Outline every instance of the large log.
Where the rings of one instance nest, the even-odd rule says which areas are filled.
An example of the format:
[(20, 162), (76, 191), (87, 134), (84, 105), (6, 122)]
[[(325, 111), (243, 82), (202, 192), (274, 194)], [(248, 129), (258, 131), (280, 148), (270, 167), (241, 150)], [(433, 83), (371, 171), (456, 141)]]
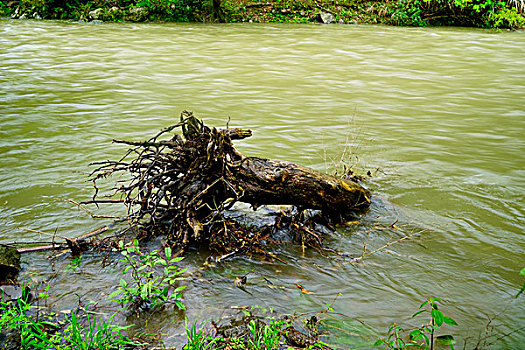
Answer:
[[(127, 206), (131, 224), (150, 232), (161, 232), (167, 235), (171, 244), (186, 247), (193, 242), (201, 242), (211, 236), (222, 211), (237, 201), (248, 203), (254, 206), (269, 204), (294, 205), (301, 208), (318, 209), (332, 217), (344, 218), (368, 207), (370, 203), (370, 192), (354, 180), (344, 180), (290, 162), (245, 156), (235, 149), (232, 140), (250, 137), (252, 131), (228, 128), (220, 130), (208, 128), (190, 112), (183, 111), (180, 123), (165, 129), (151, 139), (142, 142), (124, 141), (115, 141), (133, 146), (120, 161), (96, 163), (101, 166), (93, 172), (94, 185), (98, 179), (119, 172), (129, 173), (129, 182), (114, 188), (116, 195), (120, 195), (120, 199), (112, 202), (121, 202)], [(175, 134), (168, 140), (158, 140), (161, 136), (181, 127), (183, 136)], [(107, 198), (98, 199), (98, 189), (95, 184), (95, 196), (91, 202), (109, 203)], [(137, 156), (129, 162), (130, 155)]]
[(348, 214), (368, 207), (370, 203), (370, 193), (355, 181), (348, 181), (316, 171), (312, 169), (286, 161), (266, 159), (255, 157), (245, 157), (240, 165), (228, 180), (243, 188), (243, 193), (239, 200), (240, 201), (256, 205), (266, 205), (270, 204), (285, 205), (294, 205), (304, 208), (321, 210), (327, 213)]

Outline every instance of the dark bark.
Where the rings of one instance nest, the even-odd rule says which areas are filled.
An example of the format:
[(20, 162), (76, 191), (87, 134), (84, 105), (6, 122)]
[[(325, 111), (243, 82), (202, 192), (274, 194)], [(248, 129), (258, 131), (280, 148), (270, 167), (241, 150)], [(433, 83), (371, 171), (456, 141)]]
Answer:
[(368, 207), (370, 203), (370, 193), (355, 181), (346, 181), (290, 162), (252, 157), (246, 157), (234, 171), (229, 181), (236, 184), (244, 190), (242, 195), (239, 199), (240, 201), (256, 205), (272, 204), (285, 205), (294, 205), (304, 208), (317, 209), (330, 213), (348, 214)]
[[(167, 128), (148, 140), (140, 142), (126, 141), (115, 141), (133, 146), (121, 160), (97, 163), (100, 167), (93, 172), (94, 185), (97, 180), (119, 172), (130, 175), (129, 181), (114, 187), (114, 194), (120, 197), (114, 202), (120, 202), (127, 206), (130, 222), (145, 232), (166, 234), (171, 245), (179, 245), (184, 249), (193, 242), (200, 243), (213, 237), (211, 245), (216, 246), (222, 235), (235, 234), (234, 240), (244, 246), (248, 240), (239, 238), (240, 227), (234, 223), (221, 220), (221, 213), (238, 200), (256, 206), (268, 204), (293, 205), (303, 209), (319, 209), (329, 217), (342, 219), (368, 207), (370, 203), (370, 192), (355, 181), (344, 180), (289, 162), (244, 156), (235, 149), (231, 140), (251, 137), (251, 131), (240, 129), (210, 129), (189, 112), (183, 111), (180, 123)], [(175, 134), (168, 140), (158, 140), (160, 136), (171, 132), (181, 127), (183, 136)], [(89, 203), (108, 203), (108, 197), (98, 199), (98, 189), (95, 185), (95, 196)], [(257, 234), (248, 241), (253, 242), (260, 238)], [(231, 236), (223, 241), (232, 241)], [(131, 154), (136, 156), (130, 162)]]

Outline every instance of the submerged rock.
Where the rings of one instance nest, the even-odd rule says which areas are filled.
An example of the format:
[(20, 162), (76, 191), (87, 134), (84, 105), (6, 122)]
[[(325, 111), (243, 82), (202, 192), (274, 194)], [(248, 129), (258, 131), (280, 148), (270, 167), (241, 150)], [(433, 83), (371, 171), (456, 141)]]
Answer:
[(0, 349), (3, 350), (17, 350), (21, 349), (21, 332), (18, 330), (8, 329), (10, 330), (4, 330), (0, 331)]
[(12, 19), (17, 19), (19, 17), (19, 13), (20, 9), (21, 8), (17, 7), (14, 12), (11, 16)]
[(90, 19), (95, 20), (99, 20), (101, 16), (102, 15), (104, 10), (101, 8), (97, 8), (97, 9), (90, 11), (89, 14), (88, 13)]
[(15, 248), (3, 245), (0, 245), (0, 282), (3, 282), (4, 280), (13, 278), (17, 275), (20, 268), (20, 254)]
[[(11, 301), (15, 301), (19, 299), (24, 299), (27, 303), (34, 299), (34, 295), (33, 294), (28, 286), (6, 285), (8, 286), (0, 286), (0, 300), (6, 302)], [(0, 350), (2, 350), (1, 346)]]

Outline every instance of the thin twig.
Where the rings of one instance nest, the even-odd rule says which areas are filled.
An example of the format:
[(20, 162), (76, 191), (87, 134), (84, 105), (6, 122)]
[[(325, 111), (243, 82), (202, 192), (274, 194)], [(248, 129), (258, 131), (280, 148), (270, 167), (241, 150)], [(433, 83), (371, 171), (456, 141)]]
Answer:
[[(84, 211), (94, 219), (107, 218), (120, 220), (126, 218), (115, 216), (97, 215), (93, 214), (90, 210), (86, 208), (81, 204), (73, 200), (65, 198), (54, 197), (54, 199), (63, 201), (71, 203), (75, 205), (79, 208)], [(91, 201), (89, 202), (93, 202), (95, 201)]]
[(67, 239), (66, 237), (59, 235), (56, 234), (56, 229), (55, 232), (53, 234), (38, 230), (36, 230), (24, 227), (20, 227), (21, 230), (23, 230), (40, 234), (45, 235), (52, 237), (53, 237), (53, 244), (54, 242), (54, 237), (58, 237), (64, 239), (64, 240)]

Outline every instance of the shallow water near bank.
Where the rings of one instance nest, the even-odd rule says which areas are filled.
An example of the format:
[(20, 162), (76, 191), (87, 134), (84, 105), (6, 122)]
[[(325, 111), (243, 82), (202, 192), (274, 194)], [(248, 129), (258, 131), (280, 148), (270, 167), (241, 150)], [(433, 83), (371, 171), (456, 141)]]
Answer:
[[(174, 123), (183, 109), (191, 110), (209, 125), (223, 127), (231, 117), (230, 125), (254, 130), (252, 138), (235, 143), (244, 154), (288, 160), (321, 170), (332, 170), (345, 149), (353, 154), (352, 162), (361, 173), (372, 172), (366, 183), (374, 192), (372, 208), (358, 223), (328, 234), (325, 241), (329, 247), (359, 257), (366, 241), (369, 251), (411, 232), (418, 238), (392, 246), (353, 265), (348, 257), (325, 256), (314, 250), (303, 252), (299, 244), (272, 247), (287, 264), (239, 257), (199, 271), (208, 253), (191, 250), (183, 263), (192, 273), (185, 296), (187, 312), (167, 312), (129, 320), (149, 332), (161, 332), (167, 344), (179, 346), (185, 315), (191, 320), (217, 318), (233, 305), (258, 305), (282, 312), (321, 310), (341, 292), (333, 309), (350, 317), (339, 317), (337, 323), (342, 330), (330, 341), (361, 348), (373, 342), (393, 322), (419, 324), (409, 318), (428, 295), (444, 298), (443, 310), (460, 324), (450, 331), (472, 348), (490, 317), (500, 313), (497, 330), (504, 334), (525, 325), (525, 307), (522, 299), (512, 300), (523, 282), (517, 274), (525, 265), (524, 231), (525, 125), (525, 33), (501, 32), (454, 28), (396, 28), (377, 26), (144, 24), (101, 24), (0, 20), (0, 243), (48, 240), (52, 239), (24, 228), (73, 238), (111, 221), (95, 220), (60, 197), (80, 201), (90, 198), (93, 190), (86, 180), (89, 162), (116, 158), (126, 150), (111, 139), (141, 140)], [(77, 269), (65, 271), (71, 260), (68, 255), (48, 260), (48, 254), (36, 253), (23, 256), (24, 275), (51, 283), (50, 303), (65, 309), (74, 307), (80, 298), (93, 301), (110, 311), (119, 309), (104, 302), (121, 276), (117, 264), (101, 265), (102, 253), (87, 253)], [(494, 348), (519, 349), (525, 340), (525, 331), (518, 331), (496, 344)], [(234, 278), (249, 273), (246, 291), (235, 287)], [(302, 295), (296, 282), (315, 294)], [(266, 278), (281, 288), (268, 288)]]

